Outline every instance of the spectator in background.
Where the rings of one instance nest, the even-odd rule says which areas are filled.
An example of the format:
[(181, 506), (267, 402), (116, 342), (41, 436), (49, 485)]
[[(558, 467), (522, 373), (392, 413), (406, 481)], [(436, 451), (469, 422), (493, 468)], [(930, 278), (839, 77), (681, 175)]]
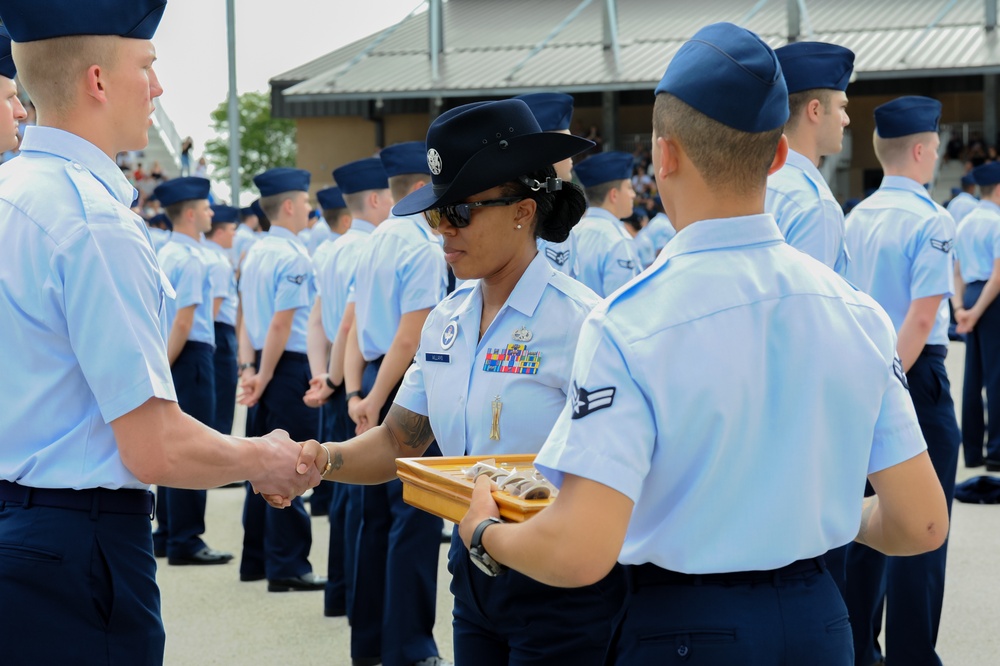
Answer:
[(189, 136), (182, 141), (181, 148), (181, 176), (191, 176), (191, 152), (193, 148), (193, 139)]
[(646, 199), (654, 187), (653, 179), (647, 174), (644, 166), (637, 165), (632, 179), (633, 188), (635, 191), (637, 199)]
[(207, 163), (204, 156), (199, 158), (198, 162), (193, 175), (199, 177), (207, 178), (208, 174)]
[(153, 165), (150, 170), (149, 177), (154, 183), (154, 187), (163, 181), (167, 180), (158, 161), (154, 161)]

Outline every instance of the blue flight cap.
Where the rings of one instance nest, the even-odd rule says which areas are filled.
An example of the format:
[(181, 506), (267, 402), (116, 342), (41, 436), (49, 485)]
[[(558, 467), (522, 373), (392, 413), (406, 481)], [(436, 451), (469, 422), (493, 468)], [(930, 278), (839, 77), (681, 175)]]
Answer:
[(532, 93), (518, 96), (514, 99), (520, 99), (526, 103), (543, 131), (569, 130), (574, 108), (574, 98), (567, 94), (551, 92), (543, 92), (541, 93)]
[(729, 23), (717, 23), (702, 28), (677, 51), (654, 93), (669, 93), (710, 118), (739, 131), (757, 133), (778, 129), (784, 125), (789, 115), (786, 84), (777, 58), (771, 48), (752, 32)]
[(391, 145), (381, 150), (379, 156), (381, 163), (388, 178), (405, 174), (423, 174), (430, 175), (430, 171), (426, 157), (426, 147), (423, 141), (411, 141)]
[(339, 187), (334, 186), (320, 190), (316, 193), (317, 200), (321, 208), (324, 210), (343, 208), (347, 207)]
[(966, 174), (961, 177), (961, 185), (966, 186), (973, 186), (977, 184), (975, 178), (971, 172)]
[(259, 220), (269, 221), (269, 219), (263, 210), (260, 204), (260, 199), (258, 198), (252, 202), (249, 208), (255, 216), (257, 216)]
[(256, 217), (256, 213), (251, 206), (247, 206), (239, 209), (239, 212), (241, 221), (252, 215)]
[(165, 226), (167, 230), (172, 231), (174, 226), (168, 216), (164, 213), (159, 213), (148, 220), (149, 226), (157, 227), (161, 225)]
[(937, 132), (941, 114), (942, 104), (934, 99), (921, 96), (902, 96), (875, 108), (874, 113), (877, 133), (879, 137), (887, 139), (901, 137), (924, 132)]
[(332, 171), (332, 175), (343, 194), (351, 194), (371, 190), (382, 190), (388, 188), (388, 176), (380, 158), (366, 158), (345, 164)]
[(12, 80), (16, 75), (16, 69), (11, 52), (11, 40), (8, 31), (0, 24), (0, 75)]
[(310, 174), (307, 170), (287, 167), (276, 167), (254, 177), (253, 181), (263, 198), (287, 192), (296, 191), (308, 192), (310, 183)]
[(775, 53), (779, 61), (789, 94), (815, 89), (846, 90), (852, 73), (855, 55), (852, 51), (839, 45), (820, 42), (796, 42), (776, 49)]
[(59, 37), (83, 35), (105, 35), (147, 40), (152, 38), (160, 22), (167, 0), (88, 0), (83, 10), (78, 3), (61, 0), (0, 0), (0, 17), (15, 42), (22, 43)]
[(210, 206), (213, 212), (212, 224), (235, 223), (239, 221), (240, 210), (234, 207), (226, 205), (217, 205), (219, 204)]
[(574, 171), (582, 186), (588, 188), (608, 182), (623, 180), (631, 178), (634, 163), (632, 154), (619, 151), (611, 151), (596, 154), (574, 165)]
[(312, 220), (313, 219), (317, 219), (321, 216), (320, 215), (319, 211), (315, 209), (310, 209), (309, 216), (308, 214), (308, 219)]
[(211, 184), (208, 179), (200, 177), (181, 177), (165, 181), (154, 189), (154, 195), (160, 202), (162, 206), (167, 207), (177, 203), (192, 200), (208, 199)]
[(1000, 181), (1000, 163), (996, 162), (990, 162), (974, 168), (971, 173), (977, 185), (982, 186), (997, 185)]

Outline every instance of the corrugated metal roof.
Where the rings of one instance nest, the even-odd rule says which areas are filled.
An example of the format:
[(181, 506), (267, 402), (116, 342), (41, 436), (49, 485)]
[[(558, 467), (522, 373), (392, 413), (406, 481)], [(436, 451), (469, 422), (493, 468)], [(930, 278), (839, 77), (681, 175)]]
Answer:
[[(718, 21), (733, 21), (753, 30), (775, 48), (788, 42), (787, 0), (618, 0), (620, 58), (616, 69), (612, 51), (602, 46), (604, 1), (594, 0), (535, 56), (527, 57), (580, 4), (580, 0), (449, 0), (444, 3), (444, 52), (440, 57), (439, 81), (431, 81), (427, 11), (410, 15), (366, 55), (376, 34), (273, 78), (272, 84), (288, 88), (282, 93), (285, 103), (379, 98), (383, 99), (515, 94), (536, 89), (557, 89), (572, 92), (653, 88), (678, 47), (703, 25)], [(1000, 72), (1000, 48), (997, 31), (985, 31), (985, 0), (805, 0), (800, 38), (839, 43), (855, 51), (857, 78), (875, 78)]]

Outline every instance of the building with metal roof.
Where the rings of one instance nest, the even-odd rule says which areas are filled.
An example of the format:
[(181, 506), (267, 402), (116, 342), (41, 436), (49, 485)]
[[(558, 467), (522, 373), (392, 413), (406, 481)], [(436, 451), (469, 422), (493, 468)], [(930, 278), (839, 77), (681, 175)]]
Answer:
[(273, 114), (299, 120), (301, 163), (318, 174), (394, 141), (422, 138), (431, 119), (447, 108), (473, 100), (504, 97), (541, 90), (557, 90), (575, 95), (580, 126), (600, 125), (607, 146), (626, 148), (648, 134), (653, 89), (679, 46), (705, 24), (726, 20), (753, 30), (773, 47), (802, 39), (842, 44), (856, 52), (855, 80), (850, 89), (853, 136), (866, 138), (855, 142), (849, 167), (844, 159), (831, 175), (832, 184), (843, 196), (863, 190), (872, 178), (864, 172), (877, 165), (867, 139), (873, 129), (872, 108), (898, 94), (925, 94), (939, 98), (945, 105), (943, 121), (959, 132), (979, 131), (992, 142), (996, 136), (1000, 58), (997, 29), (997, 0), (630, 0), (426, 0), (399, 23), (271, 79)]

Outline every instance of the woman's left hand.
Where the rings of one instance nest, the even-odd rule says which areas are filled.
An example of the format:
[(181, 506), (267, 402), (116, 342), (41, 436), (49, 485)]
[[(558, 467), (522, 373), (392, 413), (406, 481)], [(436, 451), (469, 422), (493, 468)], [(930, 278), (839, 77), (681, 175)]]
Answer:
[(477, 479), (469, 509), (459, 525), (459, 533), (466, 547), (470, 547), (473, 533), (476, 527), (484, 520), (490, 517), (500, 517), (499, 508), (492, 495), (494, 485), (488, 476), (484, 474)]

